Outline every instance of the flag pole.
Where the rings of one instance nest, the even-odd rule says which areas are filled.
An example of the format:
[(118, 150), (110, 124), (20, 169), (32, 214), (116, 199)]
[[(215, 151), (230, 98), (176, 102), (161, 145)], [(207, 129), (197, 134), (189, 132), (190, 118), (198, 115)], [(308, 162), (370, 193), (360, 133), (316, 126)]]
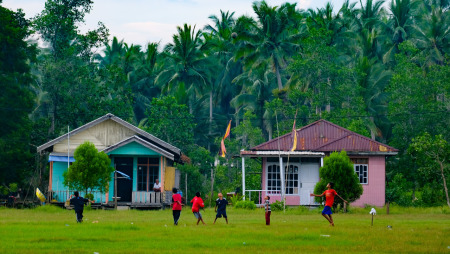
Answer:
[[(280, 138), (278, 122), (276, 109), (275, 111), (277, 127), (278, 138), (277, 139), (278, 149), (279, 155), (280, 171), (281, 189), (281, 198), (284, 203), (285, 203), (285, 187), (284, 174), (283, 159), (281, 156), (280, 142), (279, 144)], [(284, 212), (285, 212), (285, 207), (283, 208)]]
[[(68, 124), (68, 142), (67, 159), (67, 169), (69, 172), (70, 162), (70, 156), (69, 158), (70, 154), (69, 152), (70, 150), (70, 129)], [(70, 197), (70, 182), (68, 185), (68, 190), (67, 199), (71, 198)]]
[[(290, 153), (296, 150), (297, 143), (296, 130), (296, 119), (298, 111), (298, 109), (297, 109), (295, 114), (292, 133), (294, 135), (293, 140), (293, 145), (291, 149), (288, 153), (287, 166), (288, 174), (290, 170), (289, 167), (290, 157)], [(287, 180), (287, 174), (285, 174), (285, 183)], [(284, 212), (285, 210), (285, 205), (286, 205), (284, 201)]]

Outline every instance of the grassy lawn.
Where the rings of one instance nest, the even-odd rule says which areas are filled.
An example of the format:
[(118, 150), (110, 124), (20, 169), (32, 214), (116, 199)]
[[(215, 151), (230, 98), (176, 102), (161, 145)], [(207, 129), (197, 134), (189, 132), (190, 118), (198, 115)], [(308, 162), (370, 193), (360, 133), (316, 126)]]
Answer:
[(48, 206), (30, 210), (26, 209), (22, 210), (0, 208), (0, 253), (170, 253), (272, 253), (276, 252), (289, 253), (369, 253), (450, 253), (450, 213), (448, 208), (416, 209), (393, 208), (390, 215), (385, 215), (383, 210), (379, 208), (372, 228), (369, 209), (353, 209), (350, 214), (334, 214), (336, 227), (332, 228), (320, 214), (319, 210), (309, 211), (298, 209), (291, 209), (286, 212), (272, 212), (272, 226), (265, 226), (264, 211), (259, 209), (253, 211), (228, 209), (230, 225), (226, 225), (224, 219), (218, 219), (216, 225), (211, 225), (215, 217), (214, 209), (207, 209), (203, 213), (206, 225), (195, 226), (196, 219), (187, 207), (183, 209), (178, 227), (173, 225), (171, 210), (153, 211), (115, 211), (91, 210), (83, 212), (85, 221), (81, 224), (75, 223), (75, 212)]

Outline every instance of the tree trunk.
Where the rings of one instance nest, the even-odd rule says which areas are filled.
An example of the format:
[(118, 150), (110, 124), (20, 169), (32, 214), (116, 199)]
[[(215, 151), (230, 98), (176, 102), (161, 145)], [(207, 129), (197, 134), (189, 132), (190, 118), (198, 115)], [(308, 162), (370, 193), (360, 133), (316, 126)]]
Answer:
[(53, 103), (53, 110), (52, 119), (51, 126), (49, 131), (50, 132), (48, 133), (53, 135), (55, 131), (55, 120), (57, 116), (56, 109), (56, 105), (54, 101)]
[(283, 89), (283, 85), (281, 80), (281, 76), (279, 68), (280, 68), (279, 66), (275, 66), (276, 72), (276, 74), (278, 86), (279, 91), (281, 91)]
[(185, 174), (185, 192), (186, 190), (185, 197), (185, 204), (187, 204), (188, 200), (188, 187), (187, 182), (188, 184), (187, 179), (187, 171)]
[(443, 161), (439, 161), (441, 173), (441, 176), (443, 180), (444, 189), (446, 197), (447, 203), (447, 204), (450, 208), (450, 201), (449, 197), (448, 190), (446, 183), (446, 181), (444, 173), (444, 166), (442, 162)]
[(214, 168), (215, 167), (211, 166), (211, 194), (209, 203), (209, 207), (211, 207), (213, 196), (214, 179)]
[[(211, 137), (212, 129), (213, 108), (213, 92), (211, 88), (210, 94), (209, 107), (210, 107), (209, 114), (209, 137)], [(209, 141), (208, 144), (208, 151), (211, 152), (211, 145)]]
[[(375, 132), (372, 127), (371, 129), (370, 127), (371, 139), (374, 140), (375, 140), (376, 133)], [(370, 117), (370, 122), (371, 120), (373, 124), (375, 127), (374, 119), (373, 117)]]

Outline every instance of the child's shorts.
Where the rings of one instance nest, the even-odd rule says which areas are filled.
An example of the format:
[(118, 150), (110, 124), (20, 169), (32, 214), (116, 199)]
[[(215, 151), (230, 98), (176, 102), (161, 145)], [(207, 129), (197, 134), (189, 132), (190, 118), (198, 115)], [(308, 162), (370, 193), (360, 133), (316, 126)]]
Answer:
[(324, 214), (331, 215), (332, 213), (331, 207), (329, 206), (325, 206), (322, 212), (322, 214)]
[(201, 219), (202, 217), (201, 213), (199, 212), (193, 212), (194, 216), (198, 219)]
[(221, 218), (223, 216), (225, 218), (227, 218), (227, 215), (225, 210), (223, 211), (219, 211), (221, 210), (217, 211), (216, 218)]

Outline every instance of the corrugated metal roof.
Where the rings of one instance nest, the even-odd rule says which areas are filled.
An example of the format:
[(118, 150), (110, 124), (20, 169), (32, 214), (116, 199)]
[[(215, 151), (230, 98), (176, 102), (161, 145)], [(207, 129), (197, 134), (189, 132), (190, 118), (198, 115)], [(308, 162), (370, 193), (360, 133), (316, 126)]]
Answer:
[(262, 155), (265, 157), (269, 157), (274, 156), (272, 157), (277, 157), (280, 155), (285, 156), (289, 155), (291, 157), (323, 157), (325, 154), (323, 152), (319, 152), (299, 151), (249, 151), (243, 151), (243, 149), (240, 153), (241, 156), (254, 157), (259, 157)]
[[(296, 130), (297, 134), (297, 146), (295, 151), (305, 151), (328, 152), (339, 151), (344, 150), (348, 152), (377, 152), (384, 153), (397, 152), (398, 150), (394, 148), (356, 133), (334, 124), (325, 120), (320, 120)], [(293, 140), (292, 132), (277, 138), (251, 148), (254, 151), (271, 151), (275, 150), (288, 151), (292, 148)]]

